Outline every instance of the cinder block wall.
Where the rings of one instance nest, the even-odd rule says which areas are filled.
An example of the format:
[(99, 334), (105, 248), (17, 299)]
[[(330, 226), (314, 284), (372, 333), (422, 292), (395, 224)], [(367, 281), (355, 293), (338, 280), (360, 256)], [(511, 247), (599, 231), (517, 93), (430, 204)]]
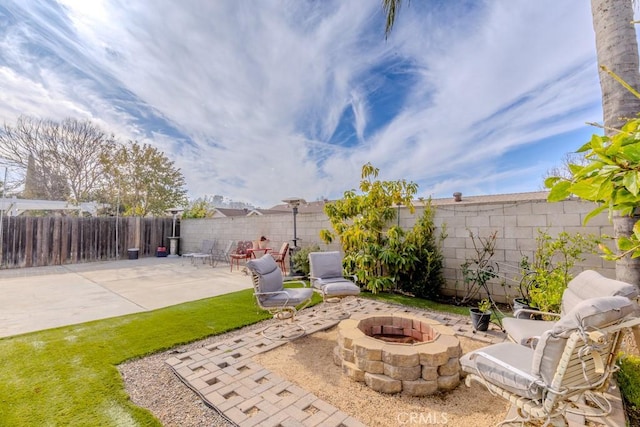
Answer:
[[(506, 301), (518, 295), (517, 282), (520, 278), (517, 272), (517, 267), (523, 256), (528, 256), (532, 261), (536, 244), (536, 238), (541, 230), (555, 236), (562, 231), (598, 236), (613, 234), (613, 229), (605, 213), (590, 220), (587, 225), (583, 226), (584, 217), (596, 206), (592, 203), (575, 200), (553, 203), (538, 199), (501, 202), (483, 202), (449, 203), (438, 206), (435, 221), (437, 226), (442, 227), (445, 223), (448, 236), (443, 245), (443, 253), (445, 260), (444, 275), (448, 283), (442, 293), (463, 297), (466, 291), (463, 280), (461, 265), (467, 259), (474, 258), (475, 252), (470, 233), (485, 238), (497, 230), (495, 253), (491, 260), (498, 263), (500, 278), (492, 281), (491, 291), (498, 301)], [(604, 260), (596, 254), (585, 254), (585, 260), (577, 265), (578, 270), (587, 269), (594, 269), (609, 277), (615, 277), (615, 266), (614, 262)]]
[[(443, 245), (445, 286), (443, 293), (461, 297), (466, 293), (460, 265), (475, 254), (470, 233), (484, 238), (497, 231), (496, 250), (492, 260), (507, 266), (517, 266), (523, 256), (533, 257), (538, 230), (546, 230), (552, 237), (563, 231), (599, 236), (613, 234), (613, 229), (604, 213), (592, 219), (587, 226), (583, 226), (584, 217), (595, 207), (594, 203), (572, 200), (549, 204), (540, 193), (524, 193), (526, 194), (467, 198), (460, 202), (442, 199), (432, 201), (436, 208), (435, 223), (441, 229), (444, 225), (448, 236)], [(269, 238), (271, 247), (277, 250), (284, 241), (290, 241), (293, 237), (293, 219), (291, 213), (258, 216), (181, 220), (181, 252), (199, 251), (202, 240), (213, 239), (224, 241), (233, 240), (257, 240), (263, 235)], [(298, 213), (296, 221), (300, 247), (317, 244), (324, 250), (340, 250), (339, 245), (335, 242), (330, 245), (323, 244), (319, 237), (320, 230), (331, 228), (325, 213)], [(609, 277), (615, 277), (615, 267), (613, 262), (604, 260), (597, 255), (586, 255), (586, 260), (579, 265), (580, 269), (594, 269)], [(506, 281), (511, 287), (501, 285), (502, 280), (493, 280), (491, 293), (501, 302), (517, 295), (516, 282)], [(406, 229), (411, 228), (422, 214), (424, 209), (418, 207), (413, 215), (405, 208), (400, 209), (400, 225)], [(517, 279), (517, 274), (507, 272), (506, 277)], [(507, 267), (501, 267), (501, 273), (506, 273)]]
[[(293, 217), (291, 213), (244, 217), (229, 217), (205, 219), (186, 219), (181, 221), (181, 253), (198, 251), (201, 246), (203, 240), (212, 239), (226, 242), (230, 240), (238, 241), (243, 240), (258, 240), (262, 235), (270, 239), (270, 246), (275, 250), (279, 249), (282, 243), (286, 241), (290, 243), (293, 236)], [(323, 243), (319, 238), (320, 230), (331, 226), (325, 213), (309, 213), (307, 214), (298, 214), (296, 218), (298, 243), (299, 246), (307, 246), (318, 243), (322, 250), (340, 250), (339, 244), (335, 243), (328, 245)]]

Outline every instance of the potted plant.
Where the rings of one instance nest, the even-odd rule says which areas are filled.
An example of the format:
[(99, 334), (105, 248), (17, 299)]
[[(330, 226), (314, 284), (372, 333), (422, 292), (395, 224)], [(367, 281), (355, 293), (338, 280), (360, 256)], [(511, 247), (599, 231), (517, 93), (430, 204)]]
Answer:
[(270, 241), (267, 237), (263, 236), (261, 236), (259, 242), (259, 248), (263, 249), (268, 248)]
[(531, 305), (531, 300), (529, 290), (538, 285), (536, 283), (537, 272), (532, 270), (528, 256), (524, 256), (520, 262), (520, 266), (522, 274), (522, 277), (519, 284), (519, 290), (520, 296), (513, 299), (512, 307), (514, 312), (521, 309), (536, 310), (536, 308)]
[(470, 314), (474, 330), (479, 331), (487, 331), (492, 313), (491, 308), (492, 304), (490, 300), (485, 298), (478, 302), (477, 308), (470, 308)]

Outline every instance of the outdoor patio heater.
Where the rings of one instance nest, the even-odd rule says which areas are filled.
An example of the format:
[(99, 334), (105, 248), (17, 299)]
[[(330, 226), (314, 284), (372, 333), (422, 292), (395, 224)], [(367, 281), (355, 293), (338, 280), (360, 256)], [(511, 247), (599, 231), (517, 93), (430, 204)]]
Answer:
[(297, 245), (297, 241), (299, 240), (297, 236), (297, 230), (296, 217), (298, 213), (298, 207), (302, 204), (307, 203), (304, 199), (296, 197), (293, 197), (281, 200), (289, 205), (288, 206), (292, 208), (293, 216), (293, 246), (290, 246), (289, 251), (290, 275), (294, 277), (294, 268), (293, 257), (300, 249)]
[(172, 214), (173, 218), (172, 227), (172, 236), (168, 237), (169, 243), (169, 253), (168, 257), (178, 257), (178, 244), (180, 237), (176, 235), (176, 225), (177, 215), (184, 210), (180, 208), (171, 208), (166, 211)]

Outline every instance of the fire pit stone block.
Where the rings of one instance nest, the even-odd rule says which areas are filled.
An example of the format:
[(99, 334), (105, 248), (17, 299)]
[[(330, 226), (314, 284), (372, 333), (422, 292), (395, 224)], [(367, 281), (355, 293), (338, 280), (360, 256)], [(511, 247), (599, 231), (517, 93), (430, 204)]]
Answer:
[(402, 385), (403, 393), (413, 396), (425, 396), (433, 394), (438, 391), (438, 385), (437, 381), (433, 380), (429, 381), (423, 380), (416, 380), (414, 381), (402, 381)]
[(364, 377), (365, 379), (365, 384), (374, 390), (383, 393), (393, 394), (402, 391), (402, 381), (396, 380), (389, 377), (385, 375), (366, 373)]
[(393, 379), (405, 381), (411, 381), (418, 380), (421, 376), (422, 370), (420, 364), (412, 367), (401, 367), (388, 364), (384, 363), (384, 374), (389, 377)]

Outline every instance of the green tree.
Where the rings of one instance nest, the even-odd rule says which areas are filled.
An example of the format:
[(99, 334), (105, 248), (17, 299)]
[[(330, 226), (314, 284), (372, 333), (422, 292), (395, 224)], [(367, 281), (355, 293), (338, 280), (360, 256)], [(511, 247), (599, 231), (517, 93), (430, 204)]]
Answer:
[(182, 218), (186, 219), (203, 218), (209, 218), (213, 216), (214, 210), (213, 201), (207, 196), (203, 197), (205, 198), (200, 198), (190, 201), (188, 205), (182, 215)]
[(400, 245), (393, 243), (403, 239), (404, 231), (397, 225), (390, 225), (396, 217), (396, 206), (402, 205), (408, 207), (413, 214), (414, 210), (412, 199), (418, 188), (416, 183), (404, 180), (390, 181), (377, 181), (379, 170), (367, 162), (362, 168), (360, 187), (361, 195), (354, 189), (345, 192), (342, 199), (326, 205), (325, 210), (334, 231), (321, 230), (321, 239), (329, 244), (337, 235), (345, 254), (346, 271), (353, 271), (357, 276), (359, 282), (364, 283), (366, 288), (373, 292), (390, 289), (397, 280), (395, 274), (404, 260), (396, 251)]
[(137, 141), (129, 141), (129, 143), (121, 146), (112, 152), (103, 156), (102, 161), (110, 184), (105, 190), (104, 195), (106, 200), (114, 206), (118, 203), (122, 208), (124, 215), (131, 216), (164, 215), (169, 208), (186, 206), (187, 202), (186, 197), (185, 180), (180, 170), (162, 152), (147, 144), (140, 145)]

